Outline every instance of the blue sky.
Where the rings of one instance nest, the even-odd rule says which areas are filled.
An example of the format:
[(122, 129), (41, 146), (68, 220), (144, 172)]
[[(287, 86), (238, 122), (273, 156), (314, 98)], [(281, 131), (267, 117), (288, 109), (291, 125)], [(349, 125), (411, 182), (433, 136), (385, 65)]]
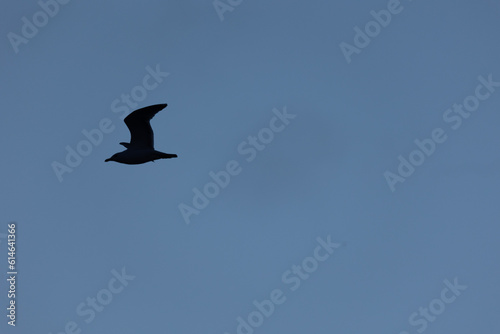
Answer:
[[(500, 48), (498, 42), (500, 5), (498, 1), (322, 1), (220, 1), (219, 15), (212, 1), (109, 1), (105, 3), (69, 2), (40, 1), (9, 3), (0, 14), (1, 98), (1, 173), (0, 273), (7, 278), (7, 223), (17, 222), (17, 329), (7, 324), (7, 280), (0, 280), (1, 333), (251, 333), (495, 333), (499, 331), (498, 244), (500, 161), (498, 122), (500, 106)], [(159, 103), (169, 103), (152, 121), (157, 149), (180, 157), (136, 166), (103, 161), (122, 149), (118, 143), (130, 138), (121, 116), (136, 108)], [(66, 160), (68, 149), (87, 153), (71, 168)], [(370, 44), (357, 47), (356, 26), (365, 34), (368, 23)], [(389, 12), (394, 11), (385, 27), (371, 22)], [(211, 172), (227, 177), (223, 187), (215, 185)], [(340, 45), (356, 47), (358, 51), (346, 58)], [(435, 129), (441, 129), (442, 142), (430, 141)], [(207, 198), (193, 204), (198, 190)], [(178, 208), (191, 207), (188, 220)], [(253, 160), (241, 150), (254, 148)], [(427, 143), (428, 154), (414, 142)], [(399, 180), (391, 186), (386, 173)], [(403, 177), (397, 168), (413, 170)], [(94, 133), (92, 144), (83, 132)], [(291, 116), (285, 121), (276, 117), (285, 113)], [(38, 23), (36, 34), (27, 26)], [(54, 164), (65, 170), (59, 177)]]

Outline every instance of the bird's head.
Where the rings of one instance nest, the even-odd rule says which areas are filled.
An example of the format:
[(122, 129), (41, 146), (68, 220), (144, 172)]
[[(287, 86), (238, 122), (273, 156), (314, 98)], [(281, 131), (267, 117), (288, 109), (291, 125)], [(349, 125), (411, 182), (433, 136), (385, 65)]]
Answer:
[(113, 156), (105, 160), (105, 162), (112, 161), (117, 161), (117, 154), (114, 154)]

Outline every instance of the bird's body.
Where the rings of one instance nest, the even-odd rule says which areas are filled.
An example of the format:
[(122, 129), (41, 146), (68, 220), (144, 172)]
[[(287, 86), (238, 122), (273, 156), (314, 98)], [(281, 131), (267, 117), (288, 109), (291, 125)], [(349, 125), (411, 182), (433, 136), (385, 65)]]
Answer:
[(131, 133), (131, 138), (130, 143), (119, 143), (127, 148), (126, 150), (115, 154), (110, 158), (109, 158), (104, 161), (113, 161), (126, 164), (140, 164), (159, 159), (165, 159), (178, 157), (176, 154), (169, 154), (157, 151), (154, 148), (154, 135), (149, 121), (154, 117), (154, 115), (167, 106), (167, 104), (158, 104), (136, 110), (127, 116), (124, 120)]
[(163, 159), (174, 158), (178, 156), (175, 154), (168, 154), (151, 149), (152, 150), (146, 149), (138, 149), (130, 148), (126, 150), (118, 153), (112, 156), (113, 160), (107, 158), (106, 161), (114, 161), (125, 164), (140, 164), (159, 159)]

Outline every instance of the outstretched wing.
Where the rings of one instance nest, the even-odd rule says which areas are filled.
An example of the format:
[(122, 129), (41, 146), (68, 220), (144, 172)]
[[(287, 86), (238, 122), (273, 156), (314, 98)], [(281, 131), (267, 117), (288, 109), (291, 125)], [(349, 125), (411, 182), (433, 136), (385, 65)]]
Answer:
[(154, 134), (150, 124), (150, 120), (154, 117), (156, 113), (165, 108), (168, 104), (158, 104), (139, 109), (134, 111), (123, 120), (129, 129), (131, 136), (130, 146), (135, 147), (154, 148)]

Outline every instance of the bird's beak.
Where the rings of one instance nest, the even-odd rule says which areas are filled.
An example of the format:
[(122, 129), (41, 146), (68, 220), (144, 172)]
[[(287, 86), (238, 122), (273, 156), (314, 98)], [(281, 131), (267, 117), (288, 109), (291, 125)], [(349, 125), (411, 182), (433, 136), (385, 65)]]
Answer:
[(111, 159), (109, 158), (104, 161), (106, 162), (111, 161)]

